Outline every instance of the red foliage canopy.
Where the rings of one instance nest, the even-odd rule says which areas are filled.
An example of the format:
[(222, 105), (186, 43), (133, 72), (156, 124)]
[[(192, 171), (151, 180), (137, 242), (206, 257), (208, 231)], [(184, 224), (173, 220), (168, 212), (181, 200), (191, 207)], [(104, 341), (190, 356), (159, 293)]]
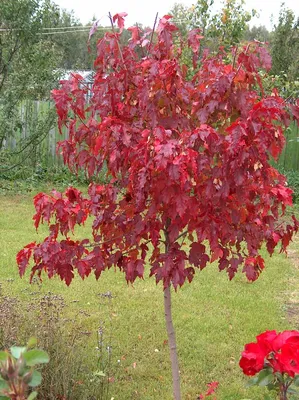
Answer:
[[(90, 184), (87, 197), (75, 188), (70, 188), (63, 194), (55, 191), (50, 195), (39, 193), (34, 200), (36, 212), (34, 218), (36, 229), (42, 221), (49, 224), (49, 235), (41, 244), (31, 243), (18, 253), (17, 258), (20, 274), (23, 275), (32, 255), (34, 262), (31, 274), (46, 272), (50, 278), (57, 273), (69, 286), (76, 270), (83, 279), (93, 271), (98, 279), (104, 270), (113, 266), (123, 271), (128, 282), (143, 277), (145, 264), (151, 264), (150, 273), (166, 287), (171, 284), (176, 288), (193, 279), (196, 268), (203, 269), (210, 262), (217, 261), (220, 270), (226, 270), (231, 280), (241, 265), (249, 280), (256, 280), (264, 266), (264, 261), (259, 252), (264, 242), (270, 255), (279, 242), (284, 252), (298, 226), (294, 217), (292, 224), (278, 224), (280, 215), (291, 202), (292, 191), (286, 187), (286, 180), (268, 163), (271, 156), (276, 160), (284, 145), (283, 131), (291, 120), (285, 103), (275, 90), (269, 98), (263, 96), (259, 70), (270, 67), (268, 53), (261, 43), (253, 43), (228, 55), (222, 51), (216, 56), (205, 55), (198, 70), (190, 81), (187, 77), (187, 66), (181, 64), (180, 56), (183, 44), (177, 45), (177, 29), (168, 15), (160, 20), (156, 33), (152, 38), (150, 31), (143, 34), (135, 27), (131, 28), (132, 38), (127, 46), (120, 46), (120, 32), (107, 32), (97, 45), (96, 71), (90, 103), (86, 102), (87, 89), (81, 76), (75, 74), (70, 81), (63, 81), (60, 88), (53, 91), (60, 127), (67, 126), (69, 138), (59, 144), (65, 162), (73, 171), (83, 167), (91, 177), (99, 173), (105, 164), (110, 180), (106, 185)], [(76, 225), (82, 224), (89, 218), (93, 218), (92, 235), (86, 240), (73, 240), (70, 236)], [(197, 61), (201, 35), (196, 29), (188, 35), (188, 43)], [(113, 19), (122, 31), (124, 14), (118, 14)], [(298, 105), (293, 105), (294, 111), (298, 115)]]

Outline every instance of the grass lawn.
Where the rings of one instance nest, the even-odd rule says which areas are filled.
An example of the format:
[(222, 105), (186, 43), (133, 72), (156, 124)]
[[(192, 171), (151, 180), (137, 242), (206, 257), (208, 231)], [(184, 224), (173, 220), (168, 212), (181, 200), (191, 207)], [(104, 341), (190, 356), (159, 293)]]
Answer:
[[(47, 231), (43, 227), (38, 234), (34, 230), (32, 219), (33, 212), (32, 195), (26, 196), (0, 196), (0, 281), (5, 294), (21, 298), (24, 303), (30, 300), (30, 293), (37, 290), (43, 293), (51, 292), (61, 294), (70, 305), (70, 312), (75, 312), (80, 309), (87, 311), (89, 315), (81, 317), (87, 330), (96, 333), (100, 321), (111, 321), (112, 331), (110, 340), (112, 348), (111, 373), (113, 377), (109, 391), (109, 399), (122, 400), (133, 399), (152, 400), (171, 400), (171, 385), (167, 339), (164, 321), (162, 286), (156, 286), (155, 280), (146, 278), (137, 282), (132, 286), (128, 286), (122, 274), (111, 270), (104, 273), (98, 282), (92, 276), (82, 282), (78, 277), (69, 288), (57, 279), (49, 280), (45, 278), (41, 286), (29, 285), (28, 278), (19, 279), (15, 258), (16, 252), (31, 241), (41, 239)], [(262, 390), (245, 388), (246, 379), (238, 366), (239, 357), (245, 343), (254, 340), (256, 335), (265, 330), (273, 329), (282, 330), (290, 327), (287, 316), (286, 305), (289, 301), (289, 296), (298, 286), (299, 276), (298, 272), (284, 255), (276, 255), (271, 258), (266, 256), (266, 268), (257, 282), (249, 284), (241, 273), (230, 283), (226, 274), (218, 272), (215, 264), (196, 274), (194, 281), (173, 294), (173, 311), (179, 351), (183, 398), (195, 400), (204, 389), (206, 383), (217, 380), (220, 384), (217, 400), (263, 399)], [(109, 292), (113, 294), (112, 311), (103, 306), (99, 294)], [(95, 334), (90, 339), (90, 352), (95, 353)], [(84, 237), (87, 227), (80, 230), (80, 236)]]

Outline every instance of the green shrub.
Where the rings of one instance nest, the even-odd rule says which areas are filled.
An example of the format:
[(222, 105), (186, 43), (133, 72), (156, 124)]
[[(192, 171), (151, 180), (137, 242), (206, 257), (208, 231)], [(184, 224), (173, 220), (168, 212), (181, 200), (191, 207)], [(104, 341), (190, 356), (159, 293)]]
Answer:
[[(65, 302), (62, 296), (51, 293), (41, 296), (36, 292), (32, 292), (33, 300), (26, 305), (18, 299), (3, 295), (0, 283), (0, 310), (2, 318), (0, 320), (0, 351), (24, 342), (26, 337), (35, 336), (39, 347), (44, 349), (50, 357), (50, 362), (44, 366), (42, 373), (42, 381), (38, 389), (39, 397), (44, 400), (55, 400), (59, 399), (70, 400), (107, 400), (109, 392), (109, 374), (111, 354), (111, 348), (109, 330), (111, 326), (106, 327), (101, 321), (97, 332), (92, 332), (86, 329), (84, 317), (89, 317), (85, 310), (78, 310), (75, 314)], [(89, 351), (91, 346), (96, 347), (96, 352)]]

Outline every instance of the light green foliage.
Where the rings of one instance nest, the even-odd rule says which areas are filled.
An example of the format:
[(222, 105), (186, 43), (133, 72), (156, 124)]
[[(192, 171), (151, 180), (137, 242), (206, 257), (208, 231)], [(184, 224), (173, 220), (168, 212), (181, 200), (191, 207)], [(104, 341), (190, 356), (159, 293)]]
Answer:
[(191, 9), (189, 18), (192, 27), (201, 28), (206, 40), (202, 43), (211, 50), (218, 50), (219, 46), (223, 46), (226, 48), (238, 44), (242, 39), (248, 23), (256, 13), (254, 9), (250, 13), (244, 9), (245, 1), (243, 0), (226, 0), (223, 2), (221, 10), (213, 13), (212, 8), (214, 4), (214, 0), (197, 0)]
[(294, 12), (282, 5), (280, 11), (278, 22), (274, 30), (271, 46), (272, 64), (272, 73), (277, 75), (286, 74), (287, 76), (287, 80), (292, 81), (299, 79), (299, 67), (298, 69), (299, 61), (299, 18), (296, 19)]
[(270, 95), (275, 87), (278, 90), (280, 95), (286, 100), (295, 99), (299, 98), (299, 77), (291, 81), (286, 73), (282, 73), (277, 75), (264, 73), (260, 73), (263, 80), (263, 86), (264, 90), (267, 95)]
[[(22, 118), (19, 105), (21, 100), (33, 100), (49, 98), (51, 90), (56, 83), (58, 78), (57, 67), (60, 56), (54, 44), (42, 35), (45, 22), (48, 18), (48, 14), (51, 3), (47, 1), (23, 0), (1, 0), (0, 27), (1, 27), (0, 38), (0, 151), (3, 147), (4, 141), (9, 138), (13, 138), (16, 131), (22, 130)], [(22, 151), (24, 146), (31, 149), (30, 142), (38, 140), (45, 131), (53, 126), (54, 116), (50, 109), (48, 114), (39, 116), (39, 121), (32, 121), (37, 131), (32, 133), (29, 142), (22, 141), (16, 144), (16, 151)]]
[[(180, 3), (176, 3), (169, 13), (174, 16), (174, 21), (182, 31), (183, 35), (183, 39), (186, 39), (186, 32), (191, 29), (200, 28), (204, 37), (201, 41), (200, 56), (205, 48), (212, 52), (217, 52), (222, 45), (227, 51), (232, 46), (238, 44), (243, 40), (244, 34), (247, 28), (247, 24), (256, 13), (254, 9), (250, 13), (244, 9), (245, 0), (224, 0), (221, 10), (214, 10), (214, 0), (198, 0), (189, 8)], [(188, 66), (190, 71), (192, 71), (192, 56), (190, 50), (186, 45), (182, 55), (182, 62)]]
[(175, 3), (171, 10), (170, 10), (169, 14), (173, 16), (173, 21), (175, 24), (179, 29), (179, 31), (183, 38), (186, 38), (187, 34), (188, 31), (191, 25), (190, 20), (190, 8), (184, 4), (180, 3)]
[(197, 0), (193, 5), (189, 11), (189, 18), (192, 28), (199, 28), (201, 29), (204, 36), (208, 35), (207, 29), (208, 30), (211, 24), (212, 20), (215, 15), (212, 14), (212, 10), (211, 9), (214, 3), (214, 0)]
[(252, 17), (256, 15), (255, 9), (250, 12), (246, 11), (244, 7), (246, 1), (242, 0), (226, 0), (223, 5), (222, 10), (213, 17), (210, 25), (209, 34), (211, 38), (216, 39), (219, 44), (227, 48), (239, 44), (241, 41), (248, 24)]

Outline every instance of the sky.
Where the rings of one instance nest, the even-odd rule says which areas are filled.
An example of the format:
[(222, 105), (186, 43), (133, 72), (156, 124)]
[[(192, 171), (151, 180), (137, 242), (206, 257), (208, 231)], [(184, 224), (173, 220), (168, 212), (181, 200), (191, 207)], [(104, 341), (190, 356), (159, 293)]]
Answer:
[[(55, 3), (69, 11), (73, 10), (82, 23), (86, 23), (90, 21), (94, 15), (100, 21), (100, 25), (105, 26), (109, 25), (109, 21), (107, 15), (110, 10), (112, 15), (119, 12), (125, 12), (129, 15), (126, 19), (126, 28), (138, 22), (146, 26), (152, 26), (154, 22), (157, 11), (160, 17), (168, 13), (174, 4), (176, 2), (185, 4), (190, 7), (195, 0), (148, 0), (144, 1), (140, 0), (113, 0), (105, 2), (98, 0), (54, 0)], [(258, 19), (254, 18), (250, 25), (264, 25), (271, 30), (271, 14), (274, 14), (274, 21), (277, 21), (281, 0), (246, 0), (246, 9), (250, 10), (253, 9), (257, 10), (260, 15)], [(299, 0), (284, 0), (285, 5), (294, 11), (297, 16), (299, 16)], [(221, 0), (215, 0), (215, 10), (221, 9)]]

